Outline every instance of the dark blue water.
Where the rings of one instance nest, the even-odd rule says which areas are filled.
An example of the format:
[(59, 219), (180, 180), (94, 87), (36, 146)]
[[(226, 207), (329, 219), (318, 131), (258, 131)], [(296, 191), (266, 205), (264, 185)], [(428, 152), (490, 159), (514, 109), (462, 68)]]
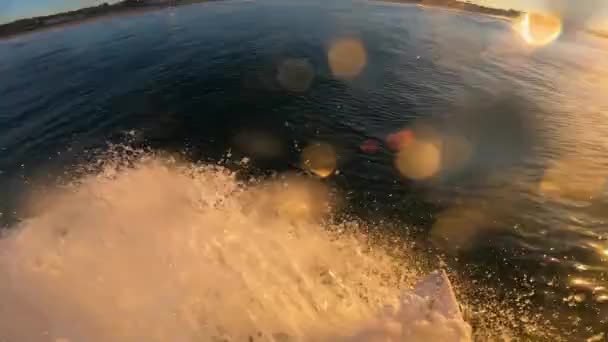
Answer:
[[(108, 18), (16, 37), (0, 43), (0, 220), (9, 228), (29, 215), (21, 210), (22, 200), (33, 190), (68, 179), (115, 144), (180, 154), (189, 161), (215, 162), (228, 158), (227, 164), (251, 157), (251, 173), (261, 176), (300, 168), (300, 150), (309, 143), (322, 141), (335, 147), (339, 172), (325, 180), (345, 195), (344, 215), (383, 224), (388, 232), (418, 241), (433, 264), (438, 254), (465, 283), (490, 285), (502, 300), (519, 299), (512, 307), (530, 307), (567, 339), (589, 337), (605, 331), (608, 308), (607, 226), (608, 200), (605, 193), (608, 138), (607, 61), (606, 42), (572, 33), (546, 47), (533, 49), (525, 45), (506, 21), (436, 9), (366, 2), (276, 1), (221, 1)], [(415, 129), (429, 126), (441, 136), (464, 135), (475, 148), (465, 165), (455, 170), (443, 170), (422, 181), (404, 177), (395, 167), (395, 155), (384, 142), (388, 135), (404, 128)], [(350, 80), (335, 76), (327, 57), (335, 41), (346, 38), (358, 42), (367, 55), (363, 70)], [(289, 60), (308, 61), (311, 85), (294, 91), (279, 80), (282, 65)], [(250, 142), (239, 140), (243, 135), (270, 138), (282, 148), (271, 156), (252, 153)], [(369, 138), (379, 143), (376, 153), (361, 151), (360, 144)], [(459, 152), (446, 144), (443, 159)]]

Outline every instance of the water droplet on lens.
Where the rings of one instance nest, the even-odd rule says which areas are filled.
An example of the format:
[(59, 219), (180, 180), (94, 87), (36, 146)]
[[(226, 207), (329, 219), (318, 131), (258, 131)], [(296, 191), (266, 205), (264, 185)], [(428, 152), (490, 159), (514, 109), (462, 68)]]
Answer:
[(350, 38), (336, 41), (330, 47), (328, 55), (328, 61), (334, 76), (350, 80), (358, 76), (364, 68), (367, 62), (367, 55), (365, 49), (359, 39)]
[(286, 59), (279, 67), (277, 79), (281, 86), (287, 90), (300, 93), (305, 92), (309, 89), (313, 82), (314, 78), (314, 67), (305, 59)]
[(337, 165), (337, 156), (333, 147), (326, 143), (315, 143), (308, 146), (302, 151), (301, 162), (303, 168), (323, 178), (330, 176), (336, 169)]
[(398, 170), (403, 176), (416, 180), (421, 180), (429, 178), (433, 176), (439, 171), (441, 164), (441, 153), (438, 147), (433, 143), (421, 141), (415, 141), (404, 148), (396, 154), (395, 164)]

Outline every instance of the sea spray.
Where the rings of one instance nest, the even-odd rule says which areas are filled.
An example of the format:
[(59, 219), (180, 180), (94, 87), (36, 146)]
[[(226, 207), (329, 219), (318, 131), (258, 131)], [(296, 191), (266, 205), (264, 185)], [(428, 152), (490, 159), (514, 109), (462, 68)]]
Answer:
[[(335, 220), (333, 216), (339, 196), (318, 179), (295, 174), (243, 181), (236, 172), (221, 166), (194, 164), (156, 153), (113, 147), (104, 158), (85, 167), (69, 183), (30, 193), (25, 217), (0, 240), (0, 341), (343, 341), (426, 341), (438, 334), (460, 342), (470, 339), (470, 328), (464, 322), (439, 314), (429, 307), (429, 300), (410, 291), (414, 283), (428, 270), (419, 259), (425, 257), (412, 250), (407, 240), (391, 240), (388, 247), (372, 233), (377, 230), (358, 220)], [(504, 305), (494, 299), (475, 306), (474, 337), (482, 340), (511, 335), (518, 322), (512, 312), (501, 310)], [(488, 289), (477, 288), (474, 292), (479, 296)], [(516, 312), (517, 317), (527, 317), (526, 312)], [(526, 326), (536, 327), (533, 319)]]
[(323, 217), (328, 214), (329, 198), (323, 185), (311, 179), (293, 176), (247, 185), (236, 180), (234, 173), (217, 166), (197, 166), (148, 155), (127, 163), (106, 163), (100, 172), (85, 176), (70, 184), (30, 199), (35, 209), (0, 242), (0, 301), (4, 304), (0, 312), (0, 336), (9, 341), (45, 341), (59, 339), (74, 341), (151, 341), (280, 340), (282, 336), (301, 341), (324, 340), (354, 332), (361, 322), (370, 321), (384, 304), (397, 304), (400, 288), (407, 286), (419, 274), (413, 268), (397, 272), (398, 262), (337, 226), (326, 229)]

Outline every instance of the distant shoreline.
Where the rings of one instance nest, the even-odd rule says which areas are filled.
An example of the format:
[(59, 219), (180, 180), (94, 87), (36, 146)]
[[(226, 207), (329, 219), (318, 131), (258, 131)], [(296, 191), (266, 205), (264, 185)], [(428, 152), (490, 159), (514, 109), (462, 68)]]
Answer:
[[(33, 32), (80, 23), (100, 18), (123, 14), (129, 14), (191, 4), (223, 0), (124, 0), (111, 5), (106, 3), (96, 6), (44, 16), (21, 19), (4, 24), (0, 24), (0, 39), (4, 39)], [(454, 11), (478, 14), (502, 20), (514, 20), (526, 13), (512, 9), (508, 10), (488, 7), (458, 0), (368, 0), (378, 2), (416, 5), (422, 7), (442, 8)], [(585, 28), (585, 32), (599, 38), (608, 39), (608, 32), (599, 31)]]
[(105, 3), (98, 6), (84, 8), (77, 10), (50, 15), (21, 19), (5, 24), (0, 25), (0, 39), (3, 39), (29, 33), (78, 23), (119, 14), (123, 14), (136, 13), (142, 11), (159, 9), (197, 3), (216, 1), (220, 0), (124, 0), (112, 5)]
[[(368, 0), (371, 1), (385, 3), (407, 4), (430, 8), (440, 8), (458, 12), (463, 12), (483, 15), (501, 20), (506, 20), (510, 21), (518, 18), (524, 15), (526, 13), (511, 9), (509, 10), (493, 8), (474, 4), (457, 0)], [(579, 27), (580, 30), (595, 37), (603, 39), (608, 39), (608, 31), (599, 30)]]
[(525, 13), (523, 12), (512, 9), (508, 10), (488, 7), (458, 0), (369, 0), (371, 1), (404, 4), (408, 4), (417, 5), (423, 7), (428, 7), (443, 8), (461, 12), (474, 13), (498, 18), (499, 19), (507, 19), (511, 20), (521, 16)]
[[(207, 2), (220, 0), (124, 0), (111, 5), (107, 3), (96, 6), (84, 8), (77, 10), (50, 15), (21, 19), (5, 24), (0, 25), (0, 39), (8, 38), (22, 34), (83, 22), (89, 20), (120, 14), (135, 13), (144, 10), (152, 10), (189, 4)], [(500, 18), (506, 18), (511, 19), (520, 16), (522, 13), (518, 11), (497, 9), (473, 4), (456, 0), (370, 0), (373, 1), (412, 4), (423, 6), (438, 7), (467, 12), (483, 14)]]

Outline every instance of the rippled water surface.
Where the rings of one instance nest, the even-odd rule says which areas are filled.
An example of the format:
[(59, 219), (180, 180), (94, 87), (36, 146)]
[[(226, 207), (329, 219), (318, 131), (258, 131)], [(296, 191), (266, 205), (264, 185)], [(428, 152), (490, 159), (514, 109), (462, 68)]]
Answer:
[[(30, 324), (78, 340), (97, 333), (99, 340), (188, 340), (230, 335), (237, 339), (264, 333), (276, 340), (293, 335), (312, 341), (346, 331), (371, 316), (417, 276), (440, 266), (449, 269), (478, 337), (577, 340), (601, 335), (607, 329), (608, 309), (608, 153), (608, 41), (566, 31), (558, 40), (544, 47), (529, 47), (507, 21), (438, 9), (368, 2), (267, 0), (215, 2), (100, 19), (0, 41), (0, 220), (7, 233), (0, 251), (0, 290), (15, 299), (8, 311), (0, 308), (0, 319), (23, 338), (36, 339), (17, 327)], [(294, 193), (271, 189), (252, 202), (258, 188), (284, 174), (300, 173)], [(32, 317), (29, 307), (40, 315), (10, 323), (13, 311)], [(361, 242), (360, 234), (383, 241)], [(385, 246), (382, 253), (361, 252)]]

